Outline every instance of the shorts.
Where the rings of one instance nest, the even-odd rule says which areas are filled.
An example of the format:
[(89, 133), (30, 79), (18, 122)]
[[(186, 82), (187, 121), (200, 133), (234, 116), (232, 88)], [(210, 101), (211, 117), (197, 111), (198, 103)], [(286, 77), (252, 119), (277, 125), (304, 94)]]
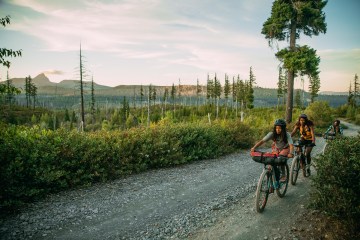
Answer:
[(308, 145), (312, 144), (312, 140), (301, 140), (298, 142), (302, 145)]

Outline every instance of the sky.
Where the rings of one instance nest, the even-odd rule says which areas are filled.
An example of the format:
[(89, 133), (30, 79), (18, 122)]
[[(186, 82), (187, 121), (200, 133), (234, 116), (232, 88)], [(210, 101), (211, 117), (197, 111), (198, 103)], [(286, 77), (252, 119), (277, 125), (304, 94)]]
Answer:
[[(0, 0), (0, 17), (11, 16), (11, 24), (0, 28), (0, 48), (22, 49), (23, 57), (7, 59), (12, 62), (8, 72), (10, 78), (35, 77), (42, 72), (53, 82), (72, 79), (79, 79), (80, 51), (81, 46), (84, 66), (86, 73), (85, 80), (108, 86), (129, 85), (157, 85), (168, 86), (181, 84), (206, 85), (208, 73), (211, 78), (216, 74), (223, 85), (225, 73), (231, 78), (239, 76), (244, 80), (249, 79), (250, 66), (256, 78), (256, 85), (265, 88), (277, 88), (279, 62), (275, 57), (276, 48), (271, 48), (261, 31), (263, 24), (271, 13), (272, 0), (90, 0)], [(321, 59), (320, 66), (321, 91), (347, 92), (355, 74), (360, 75), (360, 13), (360, 0), (330, 0), (324, 10), (326, 16), (327, 32), (318, 36), (308, 37), (302, 34), (297, 43), (301, 45), (308, 45), (316, 50)], [(303, 88), (308, 91), (308, 78), (301, 81), (300, 77), (295, 80), (295, 88)], [(7, 68), (1, 66), (1, 81), (7, 80)], [(278, 42), (280, 48), (288, 46), (288, 42)]]

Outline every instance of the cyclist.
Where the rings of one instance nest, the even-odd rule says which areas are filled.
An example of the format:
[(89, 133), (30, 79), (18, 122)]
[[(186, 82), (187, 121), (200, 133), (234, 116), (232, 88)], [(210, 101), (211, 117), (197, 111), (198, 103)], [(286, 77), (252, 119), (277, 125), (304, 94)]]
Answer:
[[(294, 151), (293, 143), (292, 139), (290, 135), (286, 130), (286, 122), (282, 119), (277, 119), (274, 124), (274, 126), (273, 131), (268, 133), (263, 139), (257, 142), (251, 150), (253, 152), (258, 147), (270, 140), (273, 140), (272, 149), (272, 153), (275, 153), (288, 158), (292, 158), (293, 156), (293, 149)], [(285, 166), (281, 165), (281, 174), (280, 179), (281, 183), (286, 181), (285, 170)]]
[[(301, 114), (298, 119), (298, 120), (295, 124), (294, 128), (291, 134), (291, 138), (299, 129), (300, 137), (300, 144), (305, 145), (306, 145), (306, 149), (305, 153), (307, 161), (308, 166), (310, 166), (311, 160), (311, 153), (312, 149), (315, 145), (315, 144), (314, 123), (310, 120), (309, 120), (307, 115), (305, 114)], [(310, 174), (310, 168), (307, 168), (307, 173)]]
[(330, 138), (340, 136), (344, 135), (343, 134), (343, 129), (340, 125), (340, 120), (335, 120), (332, 125), (329, 126), (329, 127), (324, 134), (324, 136), (327, 140), (330, 136)]

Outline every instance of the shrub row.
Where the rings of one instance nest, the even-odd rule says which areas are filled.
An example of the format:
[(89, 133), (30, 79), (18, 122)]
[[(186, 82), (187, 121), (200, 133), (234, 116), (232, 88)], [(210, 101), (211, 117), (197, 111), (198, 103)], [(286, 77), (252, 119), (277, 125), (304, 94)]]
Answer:
[(0, 207), (7, 208), (31, 201), (47, 194), (78, 186), (89, 185), (95, 182), (105, 181), (149, 169), (172, 166), (196, 160), (212, 158), (232, 152), (239, 148), (249, 148), (254, 141), (252, 131), (248, 126), (238, 122), (227, 122), (223, 121), (211, 125), (200, 123), (187, 123), (153, 126), (149, 128), (135, 128), (124, 131), (103, 131), (87, 133), (82, 133), (61, 129), (54, 131), (41, 129), (37, 127), (30, 128), (18, 126), (0, 125)]
[(316, 190), (313, 195), (313, 203), (316, 208), (321, 210), (344, 221), (352, 227), (352, 229), (359, 229), (360, 209), (360, 180), (360, 137), (338, 139), (329, 142), (329, 144), (324, 155), (322, 155), (316, 160), (317, 168), (317, 174), (314, 179), (314, 185)]

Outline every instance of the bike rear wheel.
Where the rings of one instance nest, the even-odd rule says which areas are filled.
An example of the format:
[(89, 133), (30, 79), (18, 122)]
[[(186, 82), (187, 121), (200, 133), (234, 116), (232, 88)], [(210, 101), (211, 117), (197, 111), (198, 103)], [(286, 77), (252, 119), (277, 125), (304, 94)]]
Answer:
[(283, 182), (279, 182), (279, 188), (276, 189), (276, 191), (277, 195), (281, 198), (285, 196), (288, 186), (289, 178), (289, 168), (288, 164), (285, 164), (285, 172), (286, 180)]
[(295, 156), (293, 159), (290, 170), (290, 181), (292, 185), (296, 185), (296, 183), (298, 176), (300, 168), (300, 160), (299, 156)]
[(255, 203), (257, 212), (262, 213), (266, 205), (268, 198), (270, 186), (272, 188), (271, 175), (268, 171), (264, 170), (260, 176), (257, 186)]

